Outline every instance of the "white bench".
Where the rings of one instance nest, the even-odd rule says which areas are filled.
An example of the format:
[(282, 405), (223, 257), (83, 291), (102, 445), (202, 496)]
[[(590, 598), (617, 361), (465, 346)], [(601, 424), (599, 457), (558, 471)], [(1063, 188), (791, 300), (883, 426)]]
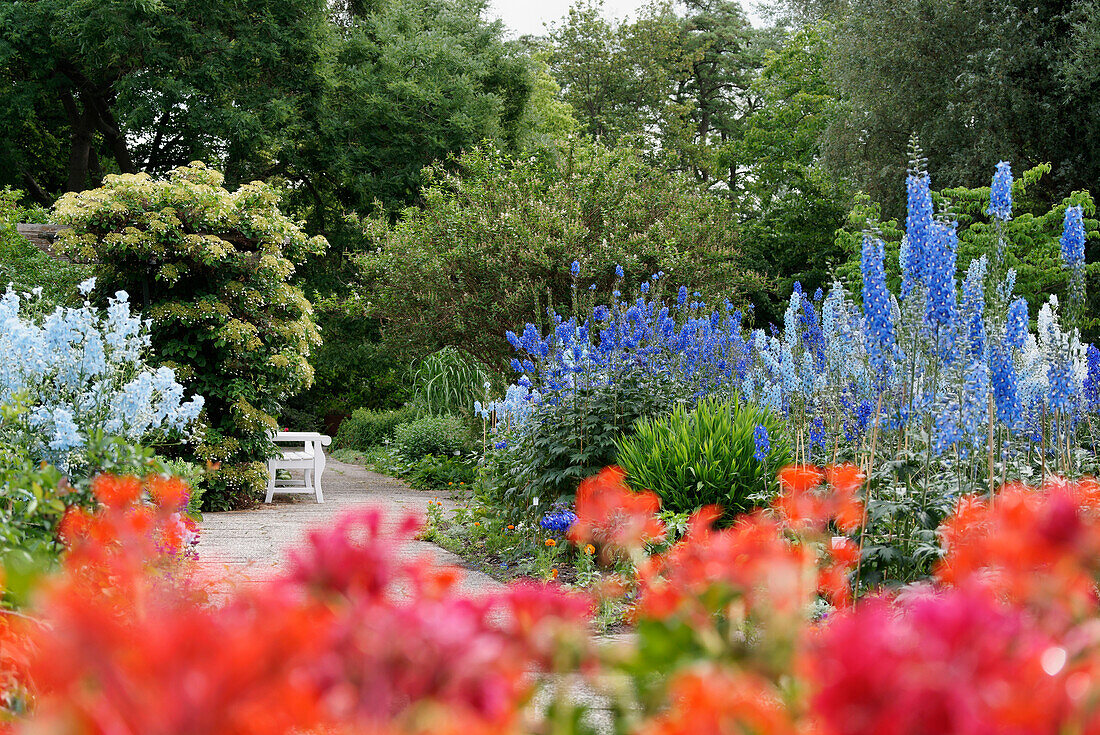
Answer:
[[(280, 455), (269, 459), (268, 464), (269, 477), (265, 503), (271, 503), (275, 493), (286, 494), (309, 493), (314, 494), (318, 503), (324, 503), (321, 481), (326, 462), (323, 447), (330, 445), (332, 440), (329, 436), (314, 432), (277, 432), (272, 435), (272, 441), (279, 445)], [(302, 479), (278, 480), (277, 470), (298, 471), (302, 472)]]

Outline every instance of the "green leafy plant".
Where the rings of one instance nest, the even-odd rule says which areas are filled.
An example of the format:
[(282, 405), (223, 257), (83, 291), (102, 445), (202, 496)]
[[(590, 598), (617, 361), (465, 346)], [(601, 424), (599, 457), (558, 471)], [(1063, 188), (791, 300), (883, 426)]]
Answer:
[[(408, 365), (383, 346), (379, 321), (369, 314), (368, 301), (355, 292), (345, 295), (306, 292), (314, 308), (317, 325), (324, 337), (324, 343), (311, 352), (310, 363), (315, 371), (313, 386), (288, 399), (287, 409), (295, 411), (296, 423), (283, 423), (295, 428), (311, 426), (327, 433), (335, 433), (337, 422), (344, 420), (356, 409), (365, 408), (380, 411), (399, 407), (408, 400)], [(320, 269), (322, 264), (311, 263), (309, 268)]]
[(498, 423), (494, 441), (496, 448), (486, 458), (488, 470), (481, 491), (486, 501), (514, 519), (541, 514), (554, 503), (571, 501), (581, 480), (615, 461), (617, 438), (630, 432), (636, 419), (665, 414), (681, 401), (688, 400), (683, 384), (663, 373), (628, 373), (612, 383), (596, 383), (566, 400), (541, 402), (533, 407), (531, 415), (517, 427)]
[(289, 281), (296, 265), (327, 247), (323, 237), (308, 237), (296, 223), (279, 212), (276, 190), (258, 181), (229, 192), (222, 187), (223, 175), (196, 162), (158, 180), (144, 174), (107, 176), (101, 189), (64, 195), (56, 205), (53, 218), (66, 227), (59, 242), (69, 252), (95, 263), (100, 294), (126, 290), (151, 322), (152, 346), (161, 363), (173, 368), (186, 390), (206, 397), (205, 418), (210, 428), (196, 452), (198, 461), (216, 463), (219, 468), (207, 474), (204, 508), (218, 510), (246, 506), (261, 498), (268, 475), (264, 460), (275, 450), (269, 437), (286, 398), (311, 384), (314, 372), (308, 360), (312, 348), (320, 342), (309, 301)]
[(493, 383), (492, 376), (482, 364), (455, 348), (446, 347), (429, 355), (421, 361), (414, 374), (413, 404), (421, 414), (438, 415), (450, 414), (471, 416), (474, 402), (486, 395), (486, 383)]
[(466, 459), (462, 457), (426, 455), (412, 465), (402, 477), (415, 489), (434, 492), (446, 492), (471, 486), (475, 479), (476, 474), (474, 466)]
[[(680, 405), (667, 417), (642, 419), (635, 423), (633, 435), (616, 441), (618, 463), (625, 469), (631, 487), (653, 491), (660, 497), (665, 510), (684, 512), (708, 505), (719, 505), (727, 518), (750, 509), (773, 492), (776, 472), (792, 459), (782, 422), (766, 410), (745, 402), (709, 398), (701, 401), (692, 411)], [(761, 461), (755, 457), (757, 450), (754, 433), (758, 425), (767, 428), (770, 446)]]
[(54, 259), (33, 245), (17, 232), (16, 223), (41, 220), (41, 210), (27, 210), (20, 206), (21, 192), (5, 188), (0, 190), (0, 293), (10, 286), (19, 293), (41, 289), (38, 307), (44, 309), (75, 300), (78, 293), (77, 285), (91, 275), (91, 269), (87, 266)]
[(464, 421), (454, 416), (426, 416), (397, 426), (394, 432), (394, 441), (398, 454), (407, 461), (416, 461), (428, 455), (453, 455), (461, 452), (467, 447), (469, 431)]
[(341, 423), (334, 442), (337, 449), (353, 449), (363, 451), (392, 439), (396, 428), (401, 424), (406, 423), (414, 418), (414, 412), (410, 407), (387, 411), (374, 411), (366, 409), (357, 409)]

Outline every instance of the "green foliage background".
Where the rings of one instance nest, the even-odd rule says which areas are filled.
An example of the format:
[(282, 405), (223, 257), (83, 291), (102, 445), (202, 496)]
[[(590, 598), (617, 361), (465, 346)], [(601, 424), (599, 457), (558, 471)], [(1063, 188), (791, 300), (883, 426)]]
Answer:
[[(490, 144), (482, 144), (456, 159), (456, 174), (441, 165), (427, 171), (423, 207), (407, 207), (393, 225), (383, 214), (363, 221), (364, 233), (373, 247), (361, 259), (365, 279), (387, 338), (400, 351), (423, 354), (451, 344), (490, 366), (504, 368), (512, 354), (503, 332), (543, 321), (548, 306), (567, 314), (593, 283), (599, 292), (610, 291), (615, 280), (614, 265), (621, 264), (632, 283), (664, 270), (666, 283), (690, 283), (707, 297), (758, 288), (763, 280), (744, 267), (728, 201), (701, 191), (693, 181), (650, 165), (634, 150), (577, 142), (563, 152), (512, 157)], [(574, 283), (569, 267), (575, 259), (581, 264), (580, 280)]]

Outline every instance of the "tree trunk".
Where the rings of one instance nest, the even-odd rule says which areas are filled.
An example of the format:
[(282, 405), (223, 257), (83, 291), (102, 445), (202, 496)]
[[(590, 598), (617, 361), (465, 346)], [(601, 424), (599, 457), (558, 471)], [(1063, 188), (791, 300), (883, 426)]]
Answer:
[(71, 129), (71, 144), (66, 191), (82, 191), (86, 184), (92, 139), (92, 125), (87, 114), (83, 114), (77, 107), (76, 102), (69, 90), (62, 90), (61, 97), (63, 106), (69, 118)]
[(52, 206), (52, 199), (35, 178), (28, 171), (22, 170), (20, 172), (22, 176), (26, 190), (36, 202), (45, 207)]

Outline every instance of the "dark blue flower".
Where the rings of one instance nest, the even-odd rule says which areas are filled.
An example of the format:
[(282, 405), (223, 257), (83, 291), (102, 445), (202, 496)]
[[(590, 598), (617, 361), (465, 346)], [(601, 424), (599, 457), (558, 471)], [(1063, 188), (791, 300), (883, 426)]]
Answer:
[(555, 510), (544, 515), (540, 522), (541, 527), (550, 532), (560, 534), (565, 533), (573, 524), (576, 520), (576, 516), (572, 511), (566, 510)]
[(957, 317), (955, 276), (958, 240), (956, 221), (933, 222), (931, 237), (929, 239), (929, 256), (925, 264), (928, 290), (928, 298), (926, 306), (926, 322), (934, 329), (950, 329), (955, 323)]
[(1028, 306), (1026, 301), (1023, 297), (1019, 297), (1010, 305), (1007, 316), (1005, 345), (1016, 350), (1024, 345), (1028, 334)]
[(1087, 371), (1084, 383), (1084, 397), (1089, 408), (1094, 411), (1100, 408), (1100, 350), (1095, 345), (1089, 344), (1086, 353)]
[(990, 346), (990, 380), (998, 419), (1010, 428), (1016, 426), (1022, 417), (1023, 409), (1019, 397), (1017, 375), (1010, 350), (1008, 345), (994, 341)]
[(887, 289), (884, 266), (884, 243), (879, 239), (865, 234), (861, 260), (861, 267), (863, 278), (863, 305), (865, 316), (865, 324), (872, 363), (880, 371), (886, 359), (893, 354), (896, 348), (896, 339), (891, 313), (890, 295)]
[(570, 268), (572, 276), (577, 277), (580, 271), (580, 266), (579, 261), (574, 260), (572, 263)]
[(755, 447), (754, 458), (758, 461), (763, 461), (766, 457), (770, 450), (770, 441), (767, 428), (763, 424), (759, 424), (754, 428), (753, 437)]
[(624, 277), (624, 271), (621, 265), (616, 264), (615, 269), (615, 273), (616, 277), (620, 279)]
[(930, 190), (930, 180), (927, 174), (911, 175), (907, 179), (907, 190), (908, 212), (906, 222), (906, 233), (900, 256), (900, 262), (903, 278), (901, 297), (906, 298), (915, 284), (925, 283), (933, 221), (933, 207)]

